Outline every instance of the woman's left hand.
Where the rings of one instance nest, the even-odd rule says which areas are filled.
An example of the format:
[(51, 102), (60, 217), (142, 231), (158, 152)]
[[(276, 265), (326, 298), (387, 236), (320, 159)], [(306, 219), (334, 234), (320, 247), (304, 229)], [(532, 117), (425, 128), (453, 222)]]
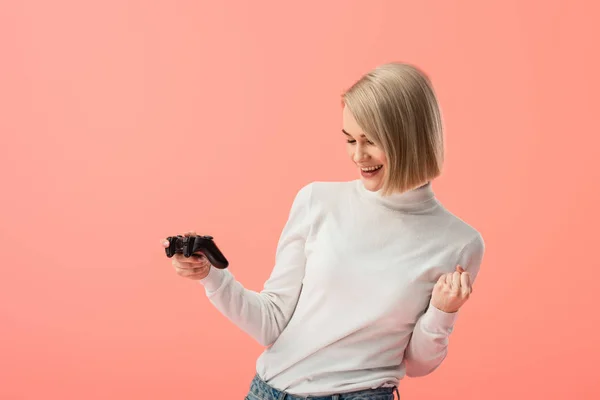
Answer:
[(447, 313), (455, 313), (467, 300), (472, 292), (471, 279), (469, 272), (464, 271), (464, 269), (458, 264), (456, 271), (449, 273), (443, 274), (436, 283), (433, 289), (431, 303), (438, 309)]

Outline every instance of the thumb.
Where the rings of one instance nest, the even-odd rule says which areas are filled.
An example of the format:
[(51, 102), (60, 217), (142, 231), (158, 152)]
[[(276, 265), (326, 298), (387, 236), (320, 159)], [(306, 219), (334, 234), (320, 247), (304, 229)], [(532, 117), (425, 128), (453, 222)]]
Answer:
[(440, 286), (444, 285), (446, 278), (446, 274), (442, 274), (436, 282), (435, 286)]

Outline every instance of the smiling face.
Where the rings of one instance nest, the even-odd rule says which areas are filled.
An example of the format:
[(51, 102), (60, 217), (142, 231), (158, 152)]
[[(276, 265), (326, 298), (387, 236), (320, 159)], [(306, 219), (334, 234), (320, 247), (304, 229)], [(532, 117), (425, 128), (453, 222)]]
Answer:
[(385, 153), (366, 136), (346, 106), (343, 107), (343, 127), (342, 131), (347, 141), (347, 151), (349, 156), (356, 166), (361, 180), (368, 191), (377, 191), (382, 188), (384, 181), (387, 165), (387, 161)]

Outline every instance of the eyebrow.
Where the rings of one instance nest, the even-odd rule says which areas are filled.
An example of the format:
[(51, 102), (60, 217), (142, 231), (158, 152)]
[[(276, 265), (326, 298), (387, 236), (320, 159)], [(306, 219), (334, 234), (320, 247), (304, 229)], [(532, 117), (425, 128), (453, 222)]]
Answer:
[[(351, 135), (343, 129), (342, 130), (342, 131), (345, 135), (349, 136), (353, 136)], [(366, 137), (365, 134), (362, 134), (361, 137)]]

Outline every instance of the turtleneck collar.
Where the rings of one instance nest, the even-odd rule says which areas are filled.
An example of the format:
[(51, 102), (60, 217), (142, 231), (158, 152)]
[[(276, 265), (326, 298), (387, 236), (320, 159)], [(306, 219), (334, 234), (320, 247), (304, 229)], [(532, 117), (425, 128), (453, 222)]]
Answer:
[(406, 212), (415, 212), (427, 210), (438, 203), (430, 181), (420, 187), (401, 193), (396, 193), (386, 196), (383, 195), (381, 190), (373, 192), (365, 188), (361, 180), (359, 178), (356, 182), (360, 194), (366, 199), (377, 203), (394, 210)]

